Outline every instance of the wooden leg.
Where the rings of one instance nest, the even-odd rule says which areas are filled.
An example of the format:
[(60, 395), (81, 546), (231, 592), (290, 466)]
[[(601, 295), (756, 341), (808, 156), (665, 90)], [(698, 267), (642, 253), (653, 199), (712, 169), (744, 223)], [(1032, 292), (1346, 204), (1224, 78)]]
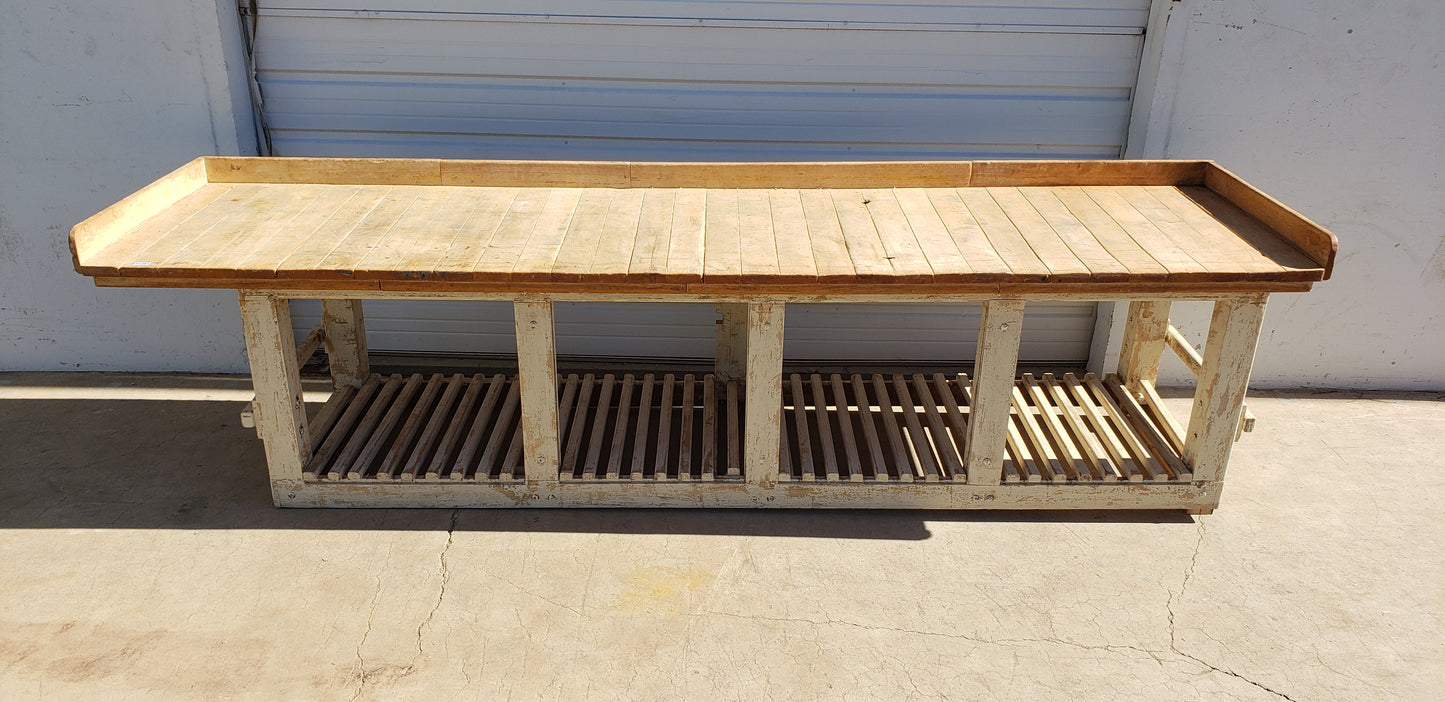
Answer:
[(782, 399), (782, 356), (784, 313), (784, 302), (755, 302), (748, 305), (744, 436), (744, 477), (747, 482), (763, 487), (773, 487), (778, 480)]
[(719, 381), (742, 380), (745, 376), (748, 330), (748, 305), (744, 303), (717, 303), (716, 308), (720, 319), (717, 325), (716, 337), (715, 374)]
[(1215, 303), (1183, 452), (1183, 460), (1191, 468), (1196, 481), (1218, 481), (1223, 479), (1226, 465), (1240, 422), (1254, 354), (1263, 318), (1267, 296), (1257, 295), (1219, 300)]
[(558, 409), (553, 304), (549, 302), (517, 302), (513, 305), (517, 340), (525, 474), (531, 489), (548, 489), (557, 485), (559, 472)]
[(369, 374), (368, 354), (361, 300), (341, 299), (327, 299), (322, 301), (323, 309), (322, 325), (324, 332), (324, 339), (334, 386), (339, 387), (360, 387)]
[(1156, 382), (1162, 355), (1165, 347), (1171, 304), (1169, 300), (1136, 300), (1130, 302), (1127, 320), (1123, 336), (1118, 367), (1118, 373), (1129, 389), (1136, 394), (1141, 392), (1140, 381)]
[(968, 484), (994, 485), (1000, 482), (1021, 333), (1024, 304), (1023, 300), (991, 300), (984, 302), (973, 377), (973, 399), (967, 431), (964, 460)]
[(278, 507), (294, 494), (301, 483), (303, 466), (310, 457), (310, 439), (295, 348), (288, 301), (274, 296), (241, 292), (239, 297), (243, 328), (255, 393), (253, 405), (254, 419), (258, 434), (263, 440), (274, 500)]

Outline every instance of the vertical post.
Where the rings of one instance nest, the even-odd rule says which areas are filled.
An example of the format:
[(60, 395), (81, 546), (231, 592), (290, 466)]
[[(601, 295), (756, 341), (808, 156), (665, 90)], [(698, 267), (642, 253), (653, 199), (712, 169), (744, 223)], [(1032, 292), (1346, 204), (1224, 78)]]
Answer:
[(1120, 352), (1120, 357), (1117, 372), (1131, 392), (1141, 393), (1140, 381), (1156, 382), (1162, 355), (1164, 351), (1171, 304), (1169, 300), (1133, 300), (1130, 304)]
[(1021, 334), (1024, 305), (1023, 300), (989, 300), (984, 302), (973, 375), (973, 399), (967, 430), (964, 460), (968, 484), (995, 485), (1000, 482)]
[(359, 387), (369, 374), (368, 352), (361, 301), (349, 299), (324, 299), (322, 303), (323, 309), (322, 324), (326, 349), (334, 387)]
[(547, 489), (556, 485), (559, 471), (558, 409), (553, 306), (550, 301), (531, 302), (514, 302), (514, 318), (516, 330), (519, 372), (521, 415), (526, 480), (533, 489)]
[(744, 475), (747, 482), (763, 488), (771, 488), (777, 483), (780, 461), (780, 425), (782, 409), (782, 377), (784, 302), (762, 301), (747, 304), (747, 321), (744, 442)]
[(748, 305), (744, 303), (716, 303), (716, 309), (720, 319), (717, 324), (716, 335), (715, 374), (720, 381), (737, 380), (745, 378), (748, 330)]
[(301, 486), (303, 466), (310, 457), (311, 448), (288, 301), (272, 295), (241, 292), (239, 296), (244, 335), (255, 394), (253, 409), (257, 432), (263, 441), (274, 501), (278, 507)]
[(1215, 302), (1183, 451), (1184, 462), (1191, 468), (1196, 481), (1222, 481), (1241, 416), (1253, 359), (1264, 314), (1267, 294), (1220, 299)]

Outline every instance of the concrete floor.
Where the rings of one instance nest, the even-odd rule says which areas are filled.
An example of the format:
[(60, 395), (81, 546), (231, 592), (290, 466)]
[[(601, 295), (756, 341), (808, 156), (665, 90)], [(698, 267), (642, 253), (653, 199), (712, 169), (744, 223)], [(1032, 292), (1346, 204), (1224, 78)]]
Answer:
[(275, 510), (270, 504), (259, 441), (237, 422), (248, 381), (170, 376), (0, 374), (0, 699), (442, 699), (731, 700), (735, 699), (1434, 700), (1445, 698), (1445, 571), (1440, 553), (1445, 537), (1445, 395), (1262, 393), (1250, 399), (1259, 428), (1237, 445), (1220, 511), (1197, 519), (1181, 513), (1057, 513), (356, 510)]

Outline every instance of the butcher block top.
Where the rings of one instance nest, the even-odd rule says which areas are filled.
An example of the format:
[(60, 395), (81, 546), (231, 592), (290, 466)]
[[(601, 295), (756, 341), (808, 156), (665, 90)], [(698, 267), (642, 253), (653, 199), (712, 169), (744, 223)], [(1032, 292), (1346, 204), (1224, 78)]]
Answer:
[(1208, 161), (1010, 161), (849, 163), (651, 163), (253, 158), (207, 157), (195, 160), (73, 228), (70, 238), (76, 270), (103, 285), (261, 289), (476, 290), (786, 294), (810, 290), (868, 293), (961, 293), (1046, 294), (1051, 291), (1127, 290), (1132, 293), (1301, 290), (1329, 277), (1337, 246), (1333, 235)]

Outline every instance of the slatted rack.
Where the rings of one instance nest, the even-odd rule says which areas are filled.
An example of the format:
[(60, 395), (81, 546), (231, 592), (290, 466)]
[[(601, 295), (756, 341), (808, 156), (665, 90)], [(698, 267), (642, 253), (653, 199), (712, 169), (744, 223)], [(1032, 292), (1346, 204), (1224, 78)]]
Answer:
[[(1338, 248), (1333, 235), (1213, 163), (1202, 161), (687, 164), (240, 158), (207, 157), (192, 162), (76, 226), (70, 236), (76, 270), (107, 286), (237, 288), (255, 389), (254, 424), (265, 443), (274, 501), (281, 506), (612, 506), (1022, 508), (1179, 508), (1205, 513), (1218, 504), (1231, 444), (1251, 423), (1243, 401), (1268, 294), (1305, 291), (1329, 277)], [(968, 375), (784, 376), (782, 350), (788, 303), (981, 301), (979, 342)], [(711, 302), (720, 316), (713, 374), (556, 375), (556, 301)], [(516, 376), (375, 375), (369, 369), (361, 302), (379, 298), (502, 300), (514, 304), (518, 369)], [(1128, 303), (1116, 375), (1015, 376), (1026, 303), (1063, 299)], [(288, 299), (322, 299), (323, 322), (299, 344), (303, 356), (325, 345), (336, 392), (314, 417), (304, 411)], [(1188, 422), (1178, 424), (1152, 387), (1165, 346), (1176, 350), (1199, 380)], [(1168, 323), (1172, 300), (1213, 302), (1207, 345), (1197, 355)]]

